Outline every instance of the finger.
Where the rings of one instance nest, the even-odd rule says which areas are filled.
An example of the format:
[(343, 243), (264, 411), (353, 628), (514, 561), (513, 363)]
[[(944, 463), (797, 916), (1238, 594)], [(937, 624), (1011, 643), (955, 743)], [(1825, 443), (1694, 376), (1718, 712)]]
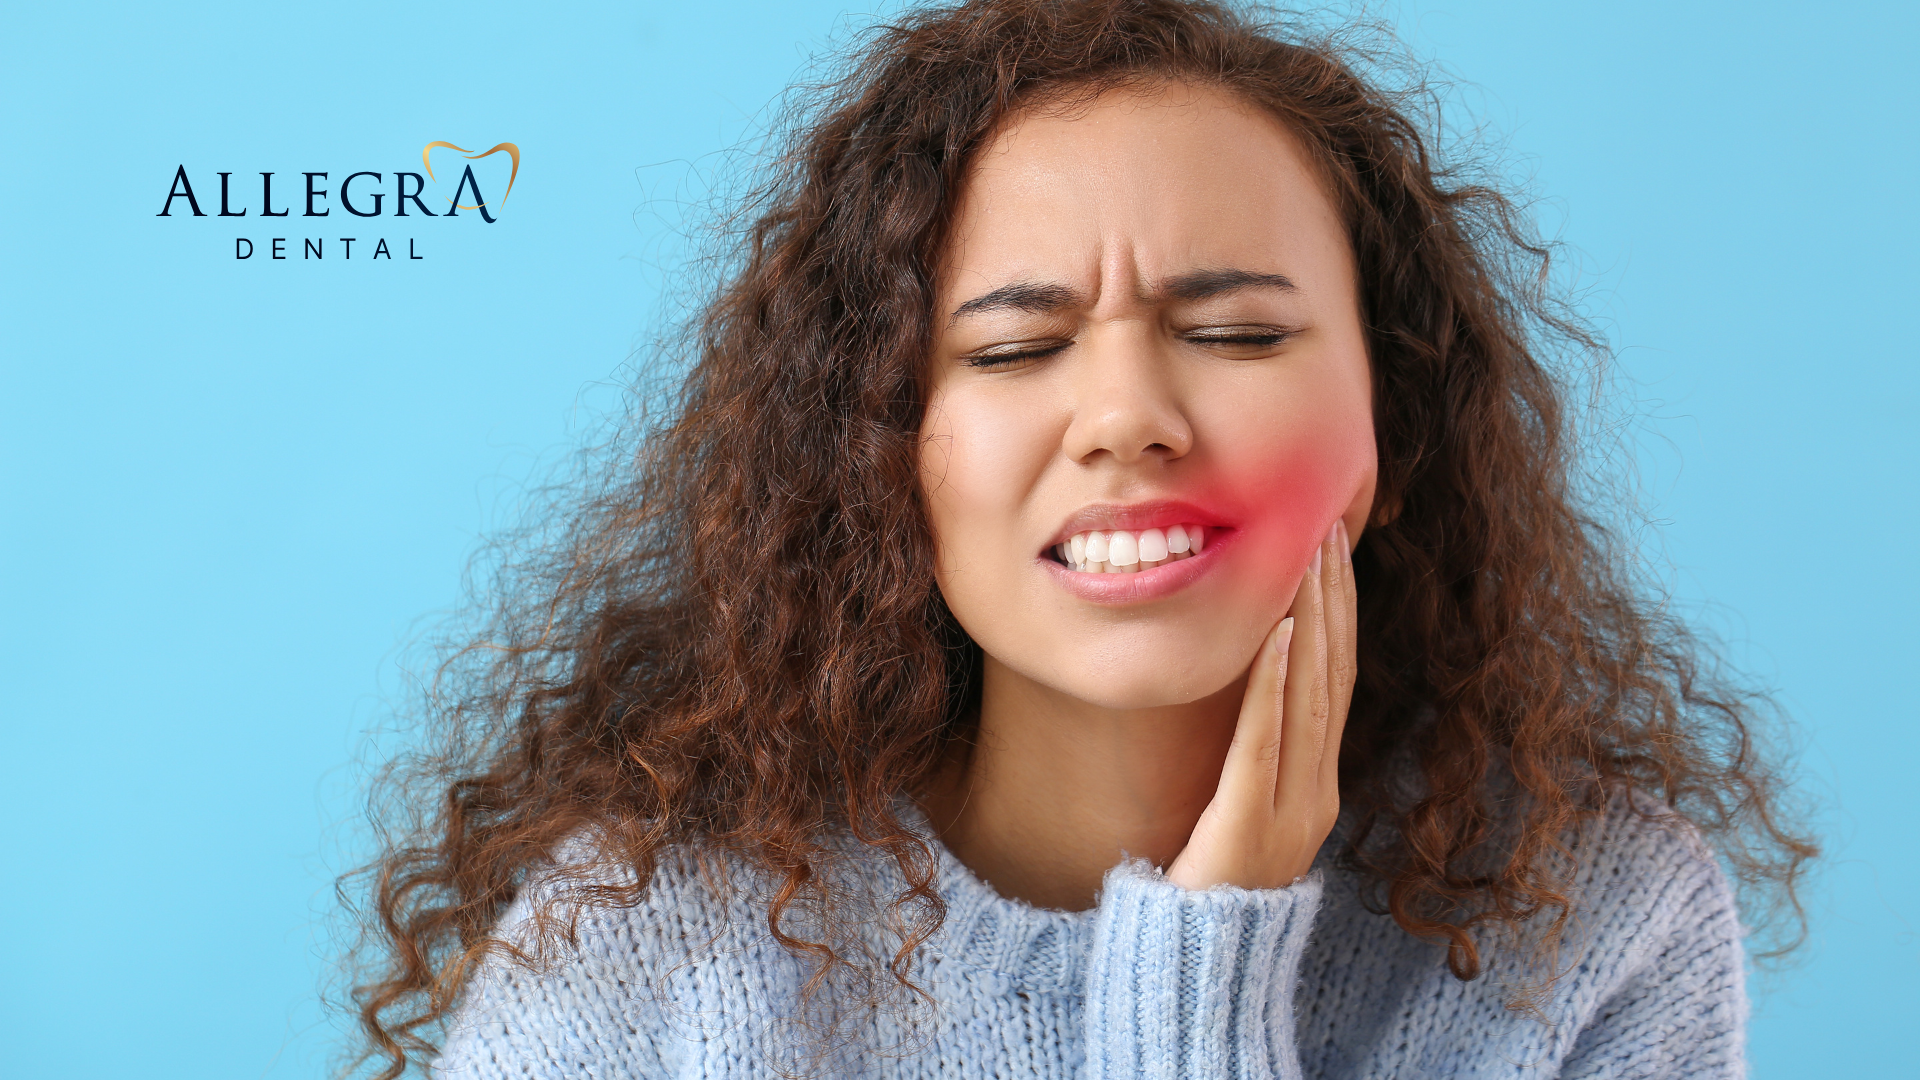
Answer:
[(1281, 749), (1282, 689), (1285, 684), (1295, 621), (1291, 616), (1280, 621), (1263, 642), (1250, 669), (1249, 681), (1222, 773), (1216, 797), (1234, 805), (1267, 807), (1277, 779), (1277, 763)]
[(1326, 553), (1322, 584), (1325, 593), (1327, 629), (1326, 650), (1331, 714), (1343, 713), (1351, 697), (1353, 666), (1353, 644), (1354, 614), (1351, 565), (1346, 552), (1344, 523), (1336, 519), (1323, 548)]
[(1337, 782), (1339, 748), (1351, 702), (1357, 669), (1357, 600), (1348, 535), (1343, 521), (1336, 521), (1327, 568), (1328, 620), (1327, 648), (1330, 703), (1327, 745), (1321, 764), (1322, 782)]
[(1315, 556), (1297, 594), (1293, 613), (1296, 624), (1285, 688), (1281, 762), (1276, 801), (1290, 793), (1302, 793), (1317, 785), (1320, 761), (1325, 743), (1328, 697), (1325, 651), (1326, 598), (1324, 584), (1325, 545), (1316, 548)]
[(1358, 543), (1351, 536), (1343, 518), (1337, 524), (1340, 531), (1339, 549), (1342, 555), (1342, 563), (1347, 582), (1347, 598), (1349, 613), (1354, 619), (1354, 625), (1357, 632), (1357, 580), (1354, 575), (1353, 566), (1353, 552)]

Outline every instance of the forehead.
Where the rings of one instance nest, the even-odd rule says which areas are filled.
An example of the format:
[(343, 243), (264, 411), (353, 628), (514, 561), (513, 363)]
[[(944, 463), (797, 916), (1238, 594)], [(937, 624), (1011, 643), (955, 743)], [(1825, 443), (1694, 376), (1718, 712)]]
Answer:
[(1269, 270), (1286, 261), (1291, 275), (1307, 271), (1302, 261), (1345, 263), (1346, 241), (1343, 225), (1305, 148), (1275, 115), (1217, 88), (1177, 84), (1111, 92), (1073, 110), (1037, 108), (1015, 115), (974, 160), (958, 203), (947, 262), (949, 288), (967, 289), (982, 276), (1087, 274), (1121, 259), (1149, 278), (1201, 266), (1242, 266)]

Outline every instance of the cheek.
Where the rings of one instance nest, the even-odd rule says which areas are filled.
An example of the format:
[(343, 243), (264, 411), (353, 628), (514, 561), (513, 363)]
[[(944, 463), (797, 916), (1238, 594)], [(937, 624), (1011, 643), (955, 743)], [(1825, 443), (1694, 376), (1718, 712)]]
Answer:
[(988, 407), (993, 403), (969, 400), (965, 395), (937, 396), (930, 405), (922, 433), (920, 479), (943, 570), (953, 570), (994, 553), (1015, 537), (1022, 506), (1049, 457), (1040, 422), (1016, 409)]
[(1252, 558), (1235, 560), (1243, 566), (1257, 566), (1266, 572), (1279, 572), (1290, 578), (1306, 565), (1336, 519), (1370, 497), (1376, 470), (1376, 453), (1369, 410), (1359, 407), (1292, 417), (1290, 423), (1249, 426), (1224, 470), (1247, 531), (1241, 539)]

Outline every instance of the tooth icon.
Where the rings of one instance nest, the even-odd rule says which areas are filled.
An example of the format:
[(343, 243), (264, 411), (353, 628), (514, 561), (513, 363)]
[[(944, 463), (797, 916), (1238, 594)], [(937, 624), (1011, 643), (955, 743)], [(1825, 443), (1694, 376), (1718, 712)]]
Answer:
[[(423, 165), (430, 179), (435, 179), (430, 160), (430, 151), (437, 147), (444, 147), (465, 155), (468, 160), (475, 160), (501, 152), (508, 153), (512, 163), (509, 181), (505, 193), (501, 195), (500, 203), (504, 204), (517, 177), (520, 152), (516, 144), (505, 142), (499, 143), (483, 152), (473, 153), (452, 143), (443, 141), (434, 141), (427, 143), (422, 152)], [(462, 209), (479, 209), (479, 206), (463, 206)]]

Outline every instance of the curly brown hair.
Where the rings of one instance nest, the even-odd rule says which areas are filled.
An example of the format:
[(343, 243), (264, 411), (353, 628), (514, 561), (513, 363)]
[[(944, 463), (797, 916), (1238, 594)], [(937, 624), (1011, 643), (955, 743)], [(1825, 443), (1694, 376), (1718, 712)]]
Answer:
[(897, 814), (975, 721), (980, 657), (942, 603), (916, 480), (935, 271), (971, 156), (1016, 110), (1159, 81), (1220, 86), (1282, 117), (1322, 166), (1356, 253), (1374, 384), (1381, 497), (1353, 559), (1361, 593), (1358, 683), (1340, 759), (1348, 864), (1377, 884), (1382, 905), (1408, 933), (1439, 942), (1460, 979), (1480, 971), (1475, 924), (1560, 926), (1570, 908), (1567, 836), (1621, 786), (1651, 794), (1710, 837), (1747, 890), (1750, 921), (1776, 910), (1801, 925), (1792, 885), (1814, 850), (1785, 819), (1778, 769), (1757, 742), (1766, 702), (1720, 677), (1712, 652), (1658, 604), (1583, 492), (1579, 433), (1551, 355), (1591, 356), (1598, 346), (1548, 288), (1548, 253), (1508, 197), (1435, 162), (1417, 93), (1393, 95), (1368, 81), (1354, 54), (1283, 21), (1195, 0), (978, 0), (916, 11), (872, 31), (839, 76), (808, 97), (743, 212), (738, 249), (688, 337), (691, 362), (666, 420), (638, 434), (559, 519), (556, 536), (504, 564), (485, 629), (443, 669), (429, 706), (447, 739), (391, 768), (385, 853), (363, 873), (372, 948), (356, 1000), (367, 1054), (390, 1079), (424, 1056), (502, 911), (564, 838), (592, 829), (606, 857), (637, 870), (631, 884), (601, 886), (598, 902), (633, 903), (669, 844), (734, 855), (779, 883), (766, 917), (773, 934), (826, 969), (850, 962), (829, 932), (789, 934), (782, 916), (795, 902), (847, 921), (865, 916), (818, 902), (835, 835), (850, 835), (896, 859), (910, 887), (894, 904), (905, 928), (892, 974), (941, 921), (930, 848)]

